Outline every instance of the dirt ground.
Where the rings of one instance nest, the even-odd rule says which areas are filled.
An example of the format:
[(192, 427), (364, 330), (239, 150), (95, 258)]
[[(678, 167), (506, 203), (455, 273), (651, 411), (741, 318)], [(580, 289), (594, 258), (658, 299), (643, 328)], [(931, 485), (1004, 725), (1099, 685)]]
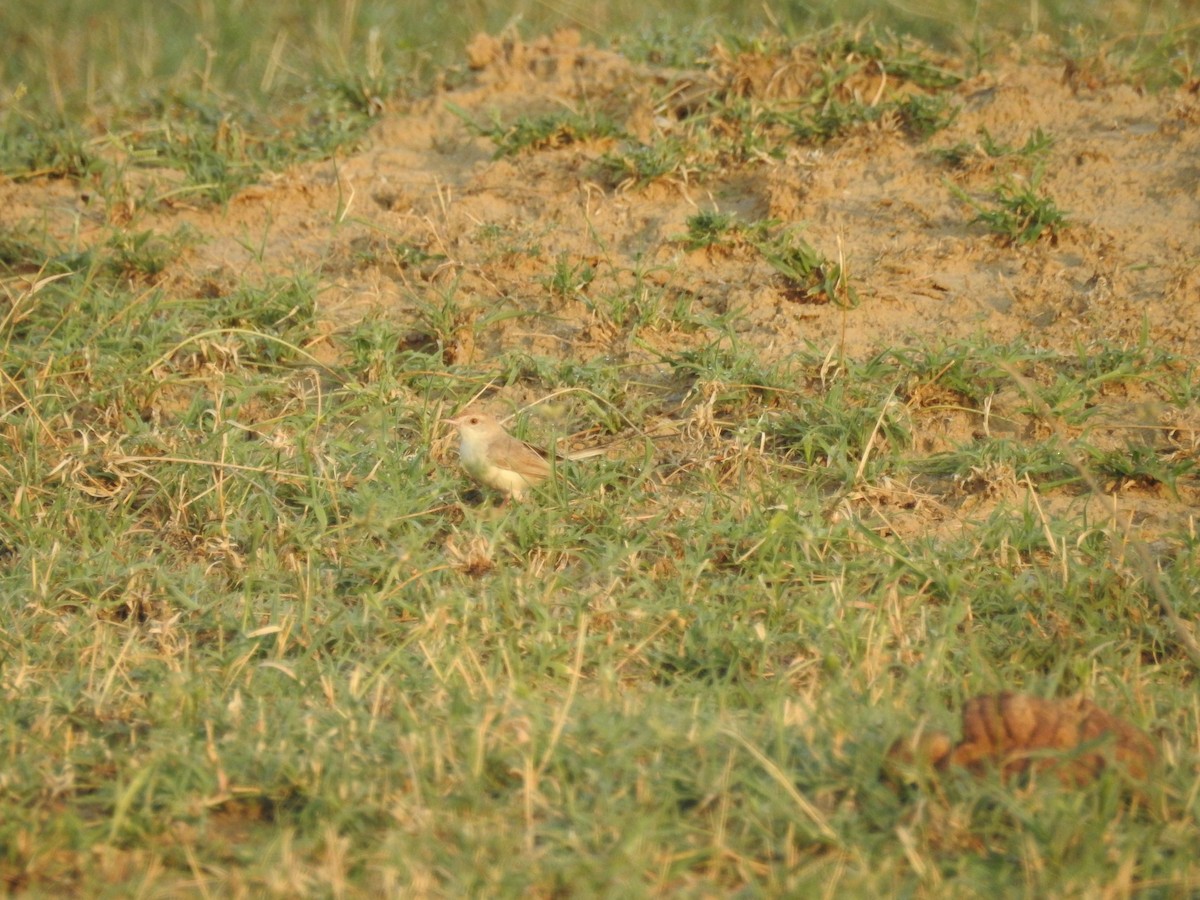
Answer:
[[(443, 286), (458, 278), (458, 302), (490, 311), (497, 305), (553, 313), (551, 333), (531, 333), (527, 322), (495, 326), (475, 352), (486, 356), (516, 345), (538, 353), (584, 357), (613, 351), (614, 337), (593, 326), (584, 303), (550, 296), (543, 282), (558, 257), (592, 265), (597, 273), (586, 293), (600, 296), (638, 269), (709, 310), (743, 309), (742, 338), (777, 356), (807, 341), (821, 347), (844, 340), (848, 355), (861, 356), (889, 345), (986, 334), (1004, 342), (1021, 333), (1037, 344), (1068, 350), (1097, 341), (1136, 341), (1147, 322), (1151, 342), (1174, 353), (1196, 355), (1200, 344), (1200, 97), (1196, 87), (1150, 94), (1097, 70), (1024, 59), (1020, 51), (953, 89), (957, 119), (923, 143), (879, 122), (817, 146), (794, 141), (781, 158), (757, 158), (690, 181), (680, 176), (634, 189), (602, 185), (588, 165), (620, 139), (589, 141), (497, 159), (491, 139), (473, 135), (450, 102), (481, 123), (582, 108), (603, 108), (634, 136), (648, 142), (680, 127), (679, 109), (667, 109), (671, 93), (736, 92), (768, 103), (802, 91), (808, 73), (796, 60), (723, 58), (704, 71), (679, 71), (630, 62), (618, 54), (581, 45), (577, 33), (566, 32), (529, 43), (480, 36), (467, 50), (472, 72), (465, 85), (382, 117), (364, 150), (347, 157), (301, 166), (245, 190), (225, 210), (167, 201), (137, 224), (167, 233), (188, 222), (203, 239), (169, 266), (162, 283), (183, 294), (259, 271), (319, 270), (326, 284), (322, 302), (332, 322), (376, 306), (403, 313), (428, 282)], [(997, 141), (1019, 146), (1039, 128), (1053, 138), (1041, 187), (1067, 215), (1070, 225), (1057, 239), (1026, 246), (1008, 244), (987, 231), (946, 186), (951, 179), (978, 197), (998, 178), (997, 164), (981, 156), (967, 172), (952, 172), (929, 149), (978, 142), (983, 128)], [(701, 209), (729, 212), (748, 222), (766, 218), (805, 225), (804, 237), (831, 259), (842, 257), (862, 302), (855, 309), (790, 300), (776, 272), (756, 253), (704, 249), (688, 252), (678, 238)], [(0, 184), (10, 221), (44, 221), (60, 238), (87, 241), (107, 226), (105, 213), (86, 204), (87, 189), (64, 181)], [(420, 248), (433, 261), (413, 267), (363, 251), (385, 245)], [(170, 181), (176, 173), (130, 167), (130, 182)], [(863, 84), (868, 100), (879, 85)]]
[[(946, 91), (957, 114), (950, 126), (920, 141), (886, 117), (819, 143), (781, 137), (774, 154), (759, 153), (692, 175), (686, 167), (648, 184), (609, 184), (597, 171), (596, 160), (633, 139), (648, 144), (687, 132), (707, 96), (778, 109), (810, 91), (818, 64), (806, 51), (738, 54), (716, 50), (709, 67), (686, 71), (632, 61), (615, 52), (585, 46), (572, 31), (532, 41), (481, 36), (468, 46), (463, 72), (434, 96), (400, 108), (385, 108), (362, 150), (283, 171), (239, 193), (226, 208), (189, 206), (184, 195), (138, 213), (137, 228), (171, 233), (186, 223), (201, 237), (162, 272), (161, 285), (184, 296), (215, 296), (246, 278), (308, 270), (320, 274), (322, 310), (331, 332), (373, 310), (428, 330), (419, 308), (439, 296), (452, 297), (455, 311), (444, 339), (448, 362), (478, 365), (507, 350), (585, 361), (601, 356), (631, 363), (712, 339), (663, 323), (640, 331), (636, 342), (594, 300), (655, 288), (700, 316), (735, 311), (738, 339), (770, 361), (807, 345), (860, 358), (889, 347), (985, 336), (1000, 344), (1016, 338), (1069, 353), (1103, 343), (1137, 343), (1145, 330), (1153, 346), (1200, 359), (1200, 95), (1195, 84), (1160, 92), (1143, 91), (1099, 61), (1081, 66), (1036, 43), (1015, 49)], [(730, 212), (746, 223), (767, 219), (799, 226), (805, 239), (831, 260), (841, 260), (860, 301), (855, 307), (797, 296), (761, 254), (741, 241), (692, 250), (679, 238), (700, 211)], [(1030, 168), (975, 152), (956, 168), (931, 151), (990, 138), (1018, 148), (1041, 130), (1052, 138), (1038, 190), (1052, 198), (1070, 223), (1059, 235), (1027, 244), (1008, 242), (978, 222), (950, 185), (983, 199), (996, 183), (1030, 178)], [(0, 184), (0, 199), (12, 220), (40, 221), (62, 240), (100, 241), (115, 213), (89, 201), (87, 188), (61, 180)], [(565, 111), (604, 111), (626, 135), (570, 142), (497, 158), (494, 141), (468, 126)], [(1114, 399), (1113, 418), (1139, 427), (1196, 426), (1196, 411), (1169, 410), (1151, 392)], [(869, 103), (920, 90), (883, 67), (869, 68), (850, 90)], [(125, 168), (131, 197), (149, 182), (170, 185), (174, 171)], [(592, 271), (591, 281), (557, 293), (547, 286), (558, 262), (568, 271)], [(502, 318), (481, 329), (471, 324), (504, 310), (540, 314)], [(963, 60), (937, 60), (945, 69), (962, 72)]]
[[(555, 315), (553, 334), (530, 333), (527, 322), (500, 329), (480, 352), (490, 354), (516, 344), (532, 352), (580, 357), (612, 352), (615, 337), (593, 326), (583, 303), (551, 298), (541, 280), (559, 256), (591, 264), (598, 274), (587, 290), (597, 296), (639, 267), (707, 309), (743, 308), (742, 337), (770, 355), (785, 354), (806, 341), (822, 347), (844, 340), (847, 354), (859, 357), (899, 341), (949, 340), (982, 332), (1004, 342), (1022, 333), (1038, 344), (1068, 350), (1100, 341), (1136, 342), (1146, 322), (1154, 345), (1195, 357), (1200, 347), (1200, 99), (1195, 90), (1151, 95), (1125, 84), (1071, 77), (1065, 66), (1011, 61), (956, 88), (961, 109), (954, 123), (928, 143), (940, 147), (979, 140), (980, 130), (1018, 147), (1039, 127), (1054, 138), (1041, 188), (1068, 214), (1070, 225), (1057, 240), (1025, 248), (1008, 244), (969, 222), (973, 215), (945, 186), (947, 167), (895, 129), (870, 128), (822, 147), (793, 146), (782, 160), (754, 160), (690, 185), (679, 178), (640, 189), (604, 189), (590, 175), (588, 162), (610, 147), (586, 144), (496, 160), (491, 140), (472, 136), (447, 99), (483, 123), (591, 105), (616, 107), (637, 137), (649, 141), (674, 124), (654, 105), (675, 83), (711, 87), (738, 79), (737, 62), (707, 73), (669, 73), (632, 64), (616, 54), (580, 46), (571, 32), (530, 46), (483, 39), (474, 44), (475, 83), (380, 122), (369, 148), (354, 157), (286, 173), (274, 184), (246, 192), (227, 216), (200, 216), (194, 224), (212, 239), (185, 263), (189, 273), (242, 270), (252, 263), (239, 238), (268, 231), (268, 255), (286, 269), (308, 259), (316, 266), (344, 260), (326, 299), (331, 316), (350, 315), (367, 304), (402, 305), (422, 279), (459, 279), (458, 292), (487, 309), (499, 302)], [(806, 225), (805, 237), (829, 258), (843, 257), (862, 302), (854, 310), (790, 301), (776, 273), (757, 253), (686, 252), (678, 240), (689, 216), (714, 208), (748, 221), (767, 218)], [(377, 241), (384, 234), (445, 257), (432, 273), (354, 265), (356, 242)], [(480, 237), (493, 224), (539, 252), (505, 254)], [(997, 180), (993, 172), (975, 174), (981, 189)], [(787, 90), (768, 81), (761, 93)]]

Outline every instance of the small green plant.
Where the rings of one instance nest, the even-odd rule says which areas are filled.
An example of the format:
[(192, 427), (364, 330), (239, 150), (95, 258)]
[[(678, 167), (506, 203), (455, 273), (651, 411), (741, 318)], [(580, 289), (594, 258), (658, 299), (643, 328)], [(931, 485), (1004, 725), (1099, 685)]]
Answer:
[(643, 283), (632, 289), (621, 290), (602, 299), (603, 303), (596, 305), (603, 318), (617, 328), (634, 333), (645, 329), (674, 328), (675, 321), (668, 322), (665, 310), (665, 295), (662, 289), (647, 283)]
[(1150, 486), (1160, 483), (1165, 484), (1172, 493), (1177, 493), (1178, 481), (1197, 471), (1197, 462), (1191, 457), (1172, 458), (1150, 446), (1131, 444), (1123, 448), (1111, 450), (1100, 450), (1089, 447), (1085, 449), (1098, 476), (1119, 482)]
[(906, 132), (914, 138), (924, 139), (949, 126), (957, 116), (957, 110), (944, 95), (925, 95), (915, 94), (894, 105), (894, 112)]
[(582, 114), (571, 112), (555, 112), (533, 117), (521, 117), (509, 124), (502, 123), (497, 117), (489, 126), (480, 125), (462, 108), (450, 103), (446, 107), (464, 121), (473, 132), (490, 139), (496, 147), (495, 158), (514, 155), (524, 151), (555, 149), (590, 140), (618, 137), (622, 135), (621, 129), (608, 117), (600, 113)]
[(842, 302), (853, 307), (859, 302), (857, 291), (847, 282), (842, 265), (829, 260), (810, 244), (788, 229), (769, 237), (770, 230), (779, 224), (774, 219), (750, 223), (739, 223), (734, 215), (715, 211), (703, 211), (687, 218), (687, 235), (677, 237), (689, 251), (715, 246), (725, 240), (735, 240), (753, 246), (783, 278), (787, 289), (796, 299), (825, 302)]
[(541, 233), (532, 234), (522, 229), (515, 223), (504, 224), (489, 222), (480, 225), (474, 232), (474, 239), (486, 248), (485, 257), (490, 260), (521, 257), (542, 257), (544, 253), (540, 241)]
[(65, 271), (71, 268), (70, 261), (60, 249), (47, 246), (48, 240), (46, 235), (36, 235), (28, 223), (0, 224), (0, 272), (33, 272), (42, 270), (48, 273), (55, 273)]
[(629, 33), (616, 35), (614, 42), (628, 58), (660, 66), (667, 66), (679, 69), (695, 68), (703, 62), (717, 39), (715, 18), (692, 20), (687, 28), (666, 28), (658, 24), (636, 29)]
[(1046, 237), (1053, 241), (1069, 223), (1066, 216), (1050, 197), (1037, 191), (1042, 176), (1040, 167), (1028, 183), (1007, 180), (993, 188), (991, 202), (986, 204), (973, 198), (956, 185), (948, 184), (952, 193), (977, 212), (972, 222), (981, 222), (1007, 242), (1028, 245)]
[(1026, 159), (1036, 159), (1041, 157), (1054, 145), (1054, 138), (1046, 133), (1039, 127), (1028, 138), (1022, 146), (1018, 147), (1001, 142), (994, 138), (987, 128), (979, 128), (979, 140), (975, 142), (960, 142), (950, 147), (933, 149), (933, 156), (956, 168), (965, 168), (972, 159), (996, 160), (1008, 157), (1016, 157)]
[(552, 273), (541, 281), (555, 297), (566, 299), (585, 289), (596, 278), (596, 269), (586, 260), (573, 262), (568, 254), (560, 253), (556, 258)]
[(823, 143), (850, 132), (861, 126), (891, 118), (910, 136), (917, 139), (924, 139), (949, 125), (957, 115), (957, 111), (943, 95), (912, 95), (902, 100), (874, 105), (855, 100), (848, 100), (831, 97), (824, 103), (803, 112), (781, 116), (782, 120), (788, 122), (796, 136), (805, 141)]
[(888, 47), (876, 34), (866, 33), (830, 43), (831, 55), (835, 58), (860, 58), (881, 63), (890, 76), (902, 78), (925, 89), (932, 90), (954, 87), (962, 81), (961, 75), (940, 66), (931, 61), (926, 50), (910, 41), (892, 38)]
[(499, 242), (506, 232), (505, 227), (498, 223), (491, 222), (481, 225), (476, 232), (476, 238), (481, 242), (490, 244)]
[(642, 187), (660, 180), (674, 180), (686, 183), (710, 170), (712, 166), (696, 158), (694, 149), (677, 139), (669, 138), (650, 145), (635, 144), (623, 146), (617, 150), (604, 153), (596, 163), (596, 172), (608, 185), (615, 188)]
[(117, 274), (126, 278), (153, 278), (161, 273), (173, 259), (177, 258), (184, 249), (198, 240), (198, 234), (190, 227), (181, 227), (168, 237), (149, 230), (137, 232), (116, 231), (106, 244), (108, 266)]
[(337, 61), (328, 77), (328, 87), (337, 92), (349, 107), (363, 117), (375, 117), (385, 109), (387, 99), (397, 93), (404, 79), (408, 78), (409, 66), (400, 62), (393, 63), (386, 58), (389, 52), (394, 52), (392, 43), (381, 40), (382, 32), (377, 28), (372, 28), (366, 34), (363, 48), (354, 48), (357, 52), (347, 53), (340, 47), (333, 47), (329, 58)]
[(763, 256), (783, 278), (788, 290), (800, 301), (839, 302), (851, 307), (857, 306), (859, 299), (857, 292), (848, 282), (842, 265), (829, 260), (808, 242), (796, 235), (785, 232), (772, 239), (753, 241), (755, 246)]
[(413, 242), (389, 237), (369, 237), (357, 238), (351, 241), (356, 264), (364, 266), (393, 266), (399, 269), (410, 269), (420, 267), (428, 263), (435, 263), (445, 259), (444, 254), (432, 253), (425, 247)]
[(1022, 146), (1015, 151), (1018, 156), (1033, 157), (1041, 155), (1048, 151), (1055, 143), (1055, 139), (1038, 127)]
[(765, 240), (771, 229), (778, 226), (778, 220), (766, 219), (748, 223), (740, 221), (736, 215), (715, 210), (705, 210), (691, 216), (686, 220), (687, 228), (686, 234), (673, 236), (672, 240), (682, 242), (689, 251), (713, 246), (724, 241), (735, 242), (757, 246)]
[(43, 121), (31, 116), (17, 119), (15, 114), (10, 112), (4, 127), (0, 127), (0, 173), (15, 179), (42, 177), (64, 178), (69, 177), (78, 178), (86, 175), (93, 163), (93, 154), (81, 129), (75, 125), (47, 118)]
[(818, 143), (824, 143), (848, 132), (861, 125), (878, 121), (883, 112), (882, 108), (857, 101), (844, 101), (831, 97), (827, 102), (797, 114), (788, 115), (783, 118), (789, 122), (795, 135), (801, 140)]
[(711, 247), (736, 230), (734, 215), (710, 211), (702, 211), (687, 219), (687, 235), (682, 237), (688, 251)]

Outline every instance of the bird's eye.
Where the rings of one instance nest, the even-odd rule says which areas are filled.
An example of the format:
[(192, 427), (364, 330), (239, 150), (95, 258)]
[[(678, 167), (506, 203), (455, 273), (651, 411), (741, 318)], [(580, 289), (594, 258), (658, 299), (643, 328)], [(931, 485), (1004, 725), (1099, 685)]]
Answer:
[(480, 424), (481, 419), (477, 416), (472, 416), (469, 420), (470, 424), (475, 425)]

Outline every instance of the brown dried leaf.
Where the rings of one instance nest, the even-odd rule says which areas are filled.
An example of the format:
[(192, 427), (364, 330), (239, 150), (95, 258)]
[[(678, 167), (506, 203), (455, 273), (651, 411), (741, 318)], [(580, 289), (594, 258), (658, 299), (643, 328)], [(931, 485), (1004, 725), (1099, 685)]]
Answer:
[(1081, 697), (1049, 700), (1008, 692), (977, 696), (967, 701), (962, 711), (963, 737), (956, 746), (943, 732), (922, 732), (896, 741), (888, 751), (887, 768), (892, 775), (906, 765), (925, 764), (942, 771), (951, 765), (963, 766), (976, 774), (997, 767), (1004, 778), (1029, 770), (1049, 771), (1066, 784), (1079, 786), (1092, 780), (1109, 765), (1115, 764), (1136, 779), (1144, 779), (1157, 758), (1157, 751), (1148, 737), (1139, 729)]

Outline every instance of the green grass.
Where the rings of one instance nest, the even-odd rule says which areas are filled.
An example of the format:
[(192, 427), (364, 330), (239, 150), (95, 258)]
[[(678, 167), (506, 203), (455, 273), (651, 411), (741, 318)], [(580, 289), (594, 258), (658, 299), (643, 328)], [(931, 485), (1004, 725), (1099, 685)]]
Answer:
[(978, 142), (961, 142), (948, 148), (938, 148), (933, 151), (934, 155), (957, 168), (968, 168), (973, 161), (980, 160), (988, 161), (1014, 157), (1020, 159), (1039, 158), (1053, 146), (1054, 140), (1052, 136), (1046, 134), (1041, 128), (1037, 128), (1020, 148), (997, 141), (986, 129), (981, 129)]
[(977, 200), (958, 187), (951, 185), (951, 191), (960, 200), (975, 210), (976, 214), (972, 221), (984, 224), (989, 230), (1008, 243), (1033, 244), (1044, 237), (1052, 241), (1069, 225), (1068, 218), (1049, 195), (1039, 191), (1043, 171), (1038, 167), (1029, 179), (1006, 179), (993, 187), (987, 200)]
[[(1186, 688), (1195, 675), (1128, 548), (1125, 527), (1082, 491), (1074, 457), (1121, 484), (1195, 484), (1195, 461), (1169, 449), (1097, 449), (1083, 428), (1030, 440), (988, 437), (929, 455), (917, 443), (947, 413), (981, 418), (987, 398), (1020, 383), (1032, 417), (1049, 411), (1069, 429), (1113, 386), (1162, 385), (1183, 395), (1197, 373), (1187, 362), (1144, 346), (1110, 347), (1100, 361), (983, 342), (884, 355), (830, 372), (817, 351), (768, 368), (736, 343), (667, 357), (638, 375), (653, 391), (599, 367), (529, 371), (545, 391), (625, 385), (614, 399), (635, 422), (655, 421), (664, 394), (697, 398), (673, 413), (686, 430), (648, 443), (619, 418), (611, 427), (628, 440), (619, 458), (579, 464), (525, 505), (462, 504), (463, 477), (442, 463), (436, 413), (471, 389), (429, 355), (376, 357), (376, 321), (348, 334), (337, 380), (309, 364), (302, 348), (317, 336), (305, 280), (246, 285), (218, 311), (130, 288), (105, 269), (48, 283), (4, 321), (2, 561), (4, 684), (3, 876), (11, 887), (92, 891), (109, 882), (166, 893), (198, 880), (214, 891), (363, 893), (424, 885), (445, 893), (725, 891), (809, 892), (835, 878), (846, 892), (978, 891), (1019, 880), (1037, 893), (1098, 890), (1129, 867), (1154, 884), (1194, 885), (1195, 780), (1188, 737), (1198, 725)], [(998, 687), (1097, 694), (1124, 708), (1178, 760), (1131, 810), (1111, 779), (1077, 792), (1018, 791), (959, 779), (920, 801), (892, 793), (877, 777), (886, 745), (920, 716)], [(1196, 540), (1184, 522), (1159, 534), (1163, 588), (1185, 616), (1195, 616)], [(966, 532), (903, 528), (905, 516), (1000, 495)]]
[(688, 251), (724, 246), (732, 250), (742, 245), (751, 247), (775, 270), (788, 297), (800, 302), (844, 302), (851, 307), (858, 304), (858, 292), (848, 283), (842, 265), (827, 259), (824, 255), (796, 233), (799, 229), (789, 227), (781, 228), (778, 221), (764, 220), (748, 224), (739, 222), (734, 215), (712, 211), (703, 211), (687, 218), (687, 232), (677, 238)]
[(585, 115), (568, 112), (552, 113), (531, 117), (519, 117), (511, 123), (495, 122), (488, 126), (475, 123), (461, 110), (449, 103), (450, 110), (464, 117), (473, 132), (488, 138), (496, 145), (496, 158), (514, 155), (524, 151), (534, 151), (560, 148), (576, 143), (618, 137), (621, 133), (614, 123), (601, 114)]
[[(524, 311), (498, 307), (480, 315), (452, 281), (417, 294), (416, 335), (379, 315), (329, 334), (318, 313), (323, 274), (296, 264), (282, 276), (245, 272), (218, 296), (194, 296), (158, 282), (165, 262), (205, 236), (148, 232), (138, 213), (170, 201), (218, 205), (267, 172), (355, 145), (383, 106), (418, 97), (474, 29), (500, 30), (514, 9), (471, 3), (441, 20), (420, 4), (105, 7), (23, 4), (6, 20), (0, 170), (16, 180), (65, 179), (100, 187), (106, 222), (100, 240), (64, 247), (30, 221), (0, 226), (0, 877), (7, 891), (37, 895), (523, 895), (776, 894), (995, 896), (1018, 885), (1030, 896), (1195, 892), (1198, 817), (1196, 663), (1164, 607), (1197, 620), (1200, 546), (1185, 502), (1197, 489), (1194, 435), (1164, 428), (1151, 442), (1110, 441), (1092, 424), (1111, 397), (1147, 392), (1180, 416), (1196, 404), (1196, 361), (1141, 342), (1054, 353), (1021, 338), (920, 346), (855, 360), (812, 346), (770, 364), (737, 338), (735, 310), (712, 313), (655, 279), (649, 262), (610, 292), (591, 261), (560, 256), (538, 276), (557, 301), (578, 297), (598, 324), (645, 350), (647, 335), (688, 337), (637, 358), (547, 359), (512, 347), (469, 365), (445, 351), (454, 340)], [(878, 778), (887, 745), (923, 717), (948, 726), (965, 696), (1008, 687), (1049, 695), (1085, 691), (1153, 734), (1166, 764), (1139, 795), (1111, 775), (1077, 792), (953, 776), (925, 792), (894, 792)], [(582, 428), (614, 448), (605, 458), (570, 464), (528, 502), (498, 507), (471, 494), (438, 419), (496, 384), (559, 398), (560, 416), (529, 420), (531, 441)], [(695, 126), (725, 134), (688, 162), (679, 146), (618, 146), (605, 164), (614, 185), (681, 180), (796, 123), (758, 120), (732, 98), (719, 98)], [(845, 303), (854, 297), (841, 269), (799, 238), (702, 212), (679, 243), (698, 249), (742, 240), (801, 290)], [(1174, 72), (1194, 61), (1194, 29), (1145, 23), (1121, 6), (1106, 21), (1046, 3), (1039, 28), (1110, 31), (1137, 71)], [(694, 62), (724, 7), (697, 5), (703, 24), (658, 30), (640, 7), (567, 10), (650, 58)], [(355, 250), (402, 270), (438, 262), (440, 249), (380, 238)], [(957, 47), (969, 42), (949, 12), (917, 22), (888, 6), (884, 22)], [(1164, 501), (1164, 513), (1142, 527), (1116, 515), (1088, 478), (1105, 490)], [(538, 236), (481, 223), (478, 241), (497, 255), (534, 255)], [(906, 51), (895, 73), (938, 94), (937, 71)], [(124, 196), (124, 166), (178, 173)], [(936, 106), (899, 122), (915, 140), (944, 119)], [(821, 141), (856, 116), (827, 98)], [(834, 17), (824, 10), (784, 19), (784, 35)], [(539, 29), (564, 16), (530, 4), (522, 28)], [(553, 146), (500, 129), (498, 149)]]

